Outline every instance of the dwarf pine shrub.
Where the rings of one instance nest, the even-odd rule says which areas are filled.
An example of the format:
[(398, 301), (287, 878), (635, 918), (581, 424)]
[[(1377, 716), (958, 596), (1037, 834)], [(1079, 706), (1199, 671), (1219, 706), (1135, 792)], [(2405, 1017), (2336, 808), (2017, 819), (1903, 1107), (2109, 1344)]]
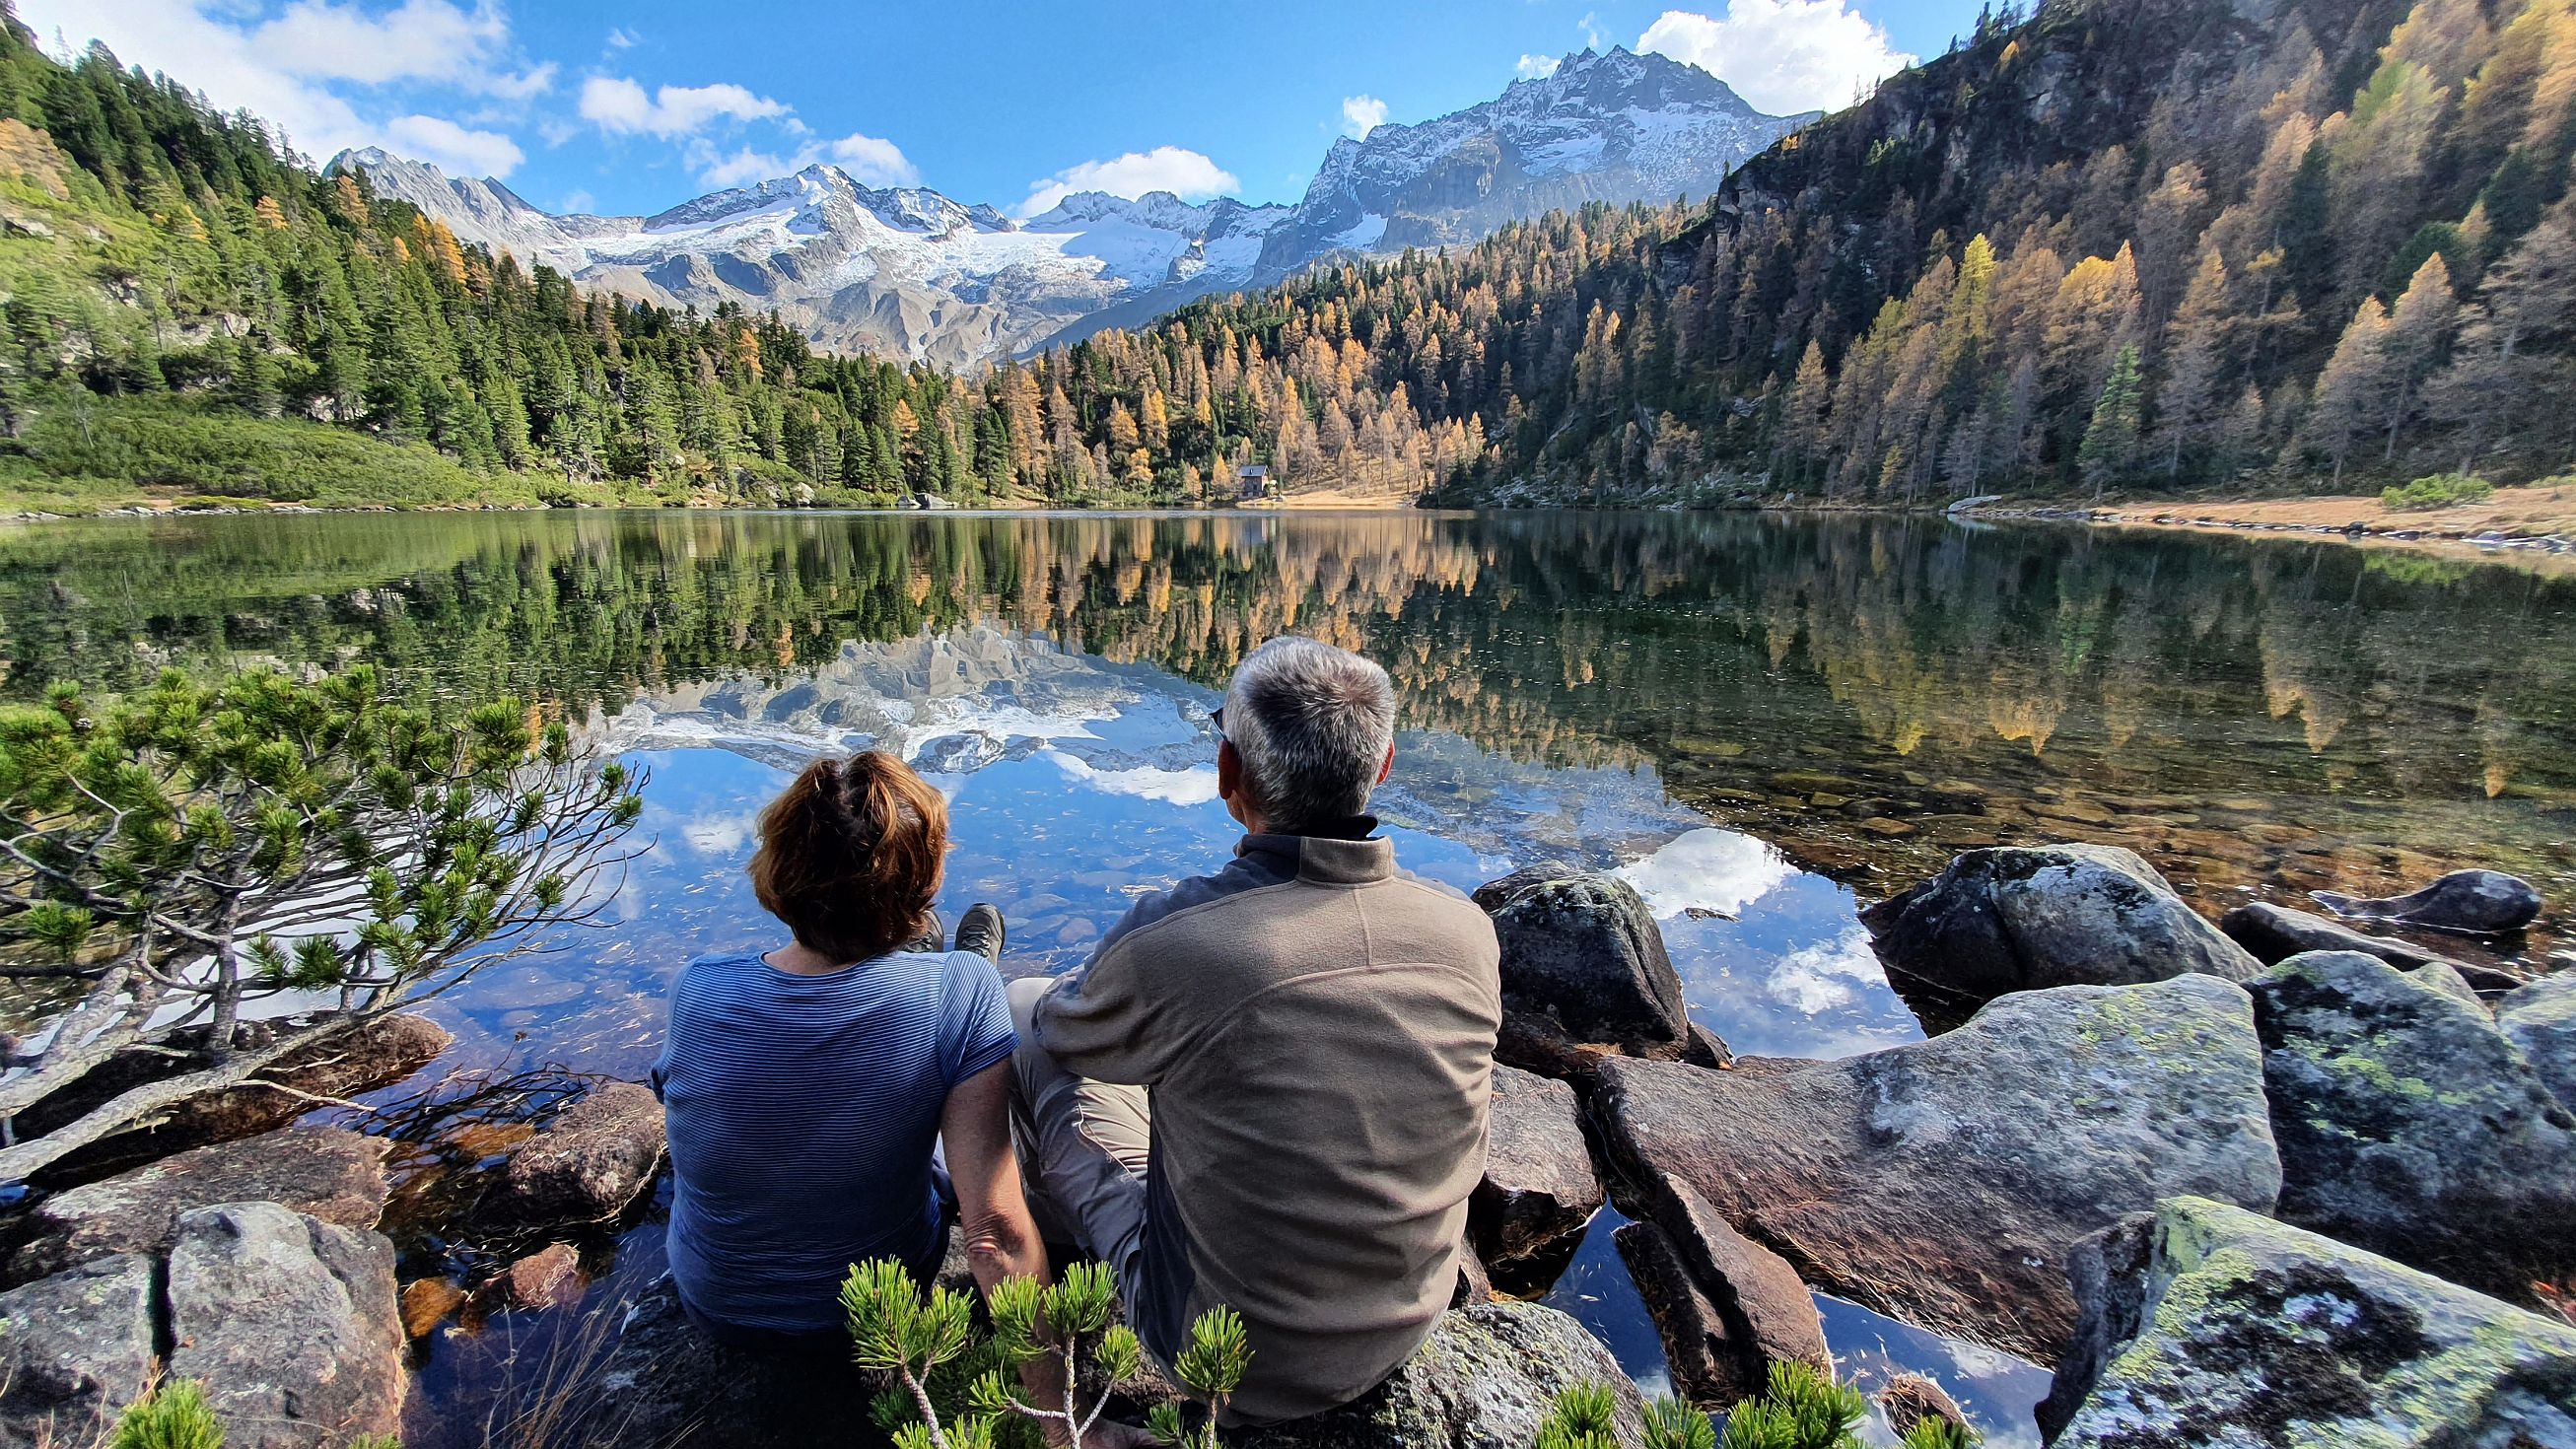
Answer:
[(2383, 506), (2393, 510), (2412, 511), (2435, 509), (2461, 503), (2482, 501), (2492, 495), (2493, 487), (2487, 480), (2463, 473), (2443, 473), (2418, 478), (2402, 487), (2393, 486), (2383, 490), (2381, 497)]
[(193, 1380), (174, 1380), (158, 1385), (122, 1410), (109, 1441), (110, 1449), (222, 1449), (225, 1430), (205, 1400), (200, 1382)]

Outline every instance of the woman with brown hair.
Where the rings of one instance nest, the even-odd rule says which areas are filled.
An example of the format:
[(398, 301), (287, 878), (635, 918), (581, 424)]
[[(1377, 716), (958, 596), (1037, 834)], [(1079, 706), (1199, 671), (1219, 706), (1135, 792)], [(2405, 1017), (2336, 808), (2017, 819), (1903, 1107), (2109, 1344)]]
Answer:
[[(667, 1235), (671, 1273), (692, 1318), (721, 1341), (777, 1346), (783, 1338), (839, 1341), (838, 1286), (852, 1263), (890, 1256), (929, 1276), (942, 1256), (934, 1155), (942, 1145), (977, 1281), (986, 1288), (1015, 1273), (1046, 1277), (1045, 1255), (1023, 1199), (1006, 1107), (1014, 1037), (998, 963), (1002, 918), (979, 904), (961, 921), (957, 952), (938, 951), (932, 907), (948, 846), (946, 800), (894, 756), (873, 750), (844, 761), (816, 760), (763, 812), (750, 872), (759, 900), (792, 937), (772, 950), (692, 960), (672, 985), (667, 1044), (653, 1075), (665, 1107), (676, 1186)], [(928, 930), (931, 950), (910, 950)]]

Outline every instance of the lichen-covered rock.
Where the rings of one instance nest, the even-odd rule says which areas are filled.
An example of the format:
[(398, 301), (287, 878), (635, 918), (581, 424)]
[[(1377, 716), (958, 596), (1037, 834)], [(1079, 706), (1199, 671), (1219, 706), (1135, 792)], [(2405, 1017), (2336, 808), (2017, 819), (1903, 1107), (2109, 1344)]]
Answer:
[(1484, 1303), (1450, 1311), (1437, 1322), (1430, 1337), (1386, 1382), (1343, 1409), (1273, 1428), (1230, 1432), (1226, 1442), (1235, 1449), (1524, 1449), (1535, 1441), (1537, 1427), (1561, 1390), (1583, 1384), (1606, 1385), (1616, 1397), (1619, 1442), (1634, 1444), (1642, 1433), (1640, 1394), (1607, 1350), (1572, 1318), (1556, 1310), (1525, 1303)]
[(327, 1222), (360, 1229), (374, 1227), (390, 1191), (383, 1162), (389, 1143), (336, 1128), (292, 1127), (250, 1138), (205, 1146), (47, 1199), (29, 1216), (30, 1237), (10, 1262), (14, 1282), (43, 1277), (89, 1259), (131, 1252), (158, 1253), (168, 1248), (179, 1214), (195, 1208), (240, 1201), (273, 1201)]
[(2474, 869), (2450, 872), (2417, 891), (2391, 898), (2359, 898), (2327, 892), (2316, 892), (2317, 901), (2344, 917), (2399, 922), (2429, 929), (2481, 935), (2503, 934), (2519, 930), (2537, 917), (2543, 903), (2536, 888), (2516, 876), (2492, 870)]
[(2290, 957), (2248, 984), (2264, 1049), (2264, 1075), (2283, 1172), (2280, 1218), (2500, 1296), (2524, 1298), (2534, 1278), (2554, 1278), (2576, 1264), (2576, 1124), (2485, 1010), (2364, 954), (2334, 951)]
[(661, 1106), (648, 1087), (616, 1081), (593, 1090), (516, 1149), (504, 1167), (502, 1180), (484, 1210), (500, 1222), (521, 1225), (596, 1222), (616, 1218), (651, 1186), (667, 1145)]
[(1477, 892), (1477, 901), (1491, 914), (1500, 946), (1500, 975), (1505, 1013), (1496, 1059), (1546, 1076), (1588, 1078), (1603, 1057), (1622, 1054), (1664, 1060), (1682, 1059), (1696, 1050), (1682, 988), (1651, 912), (1631, 884), (1612, 874), (1574, 872), (1564, 867), (1533, 867), (1489, 884)]
[(2497, 1003), (2496, 1020), (2501, 1031), (2512, 1041), (2562, 1106), (2576, 1113), (2576, 970), (2528, 982)]
[(406, 1388), (392, 1246), (382, 1235), (328, 1224), (273, 1203), (243, 1202), (192, 1210), (179, 1216), (167, 1268), (171, 1376), (204, 1381), (210, 1406), (225, 1425), (227, 1449), (335, 1449), (362, 1435), (396, 1434)]
[(2138, 1449), (2151, 1445), (2223, 1445), (2238, 1449), (2302, 1446), (2559, 1446), (2576, 1444), (2576, 1329), (2338, 1242), (2223, 1204), (2186, 1196), (2113, 1228), (2081, 1250), (2077, 1271), (2084, 1320), (2039, 1416), (2056, 1449)]
[(1497, 1063), (1494, 1073), (1486, 1169), (1470, 1200), (1470, 1233), (1487, 1266), (1508, 1268), (1539, 1255), (1585, 1225), (1603, 1201), (1603, 1190), (1594, 1170), (1576, 1096), (1568, 1085)]
[(1742, 1059), (1726, 1073), (1654, 1062), (1605, 1062), (1593, 1106), (1613, 1160), (1635, 1181), (1668, 1177), (1695, 1190), (1739, 1231), (1788, 1258), (1806, 1281), (1900, 1319), (2049, 1362), (2074, 1324), (2074, 1304), (2063, 1279), (2066, 1252), (2081, 1238), (2164, 1197), (2190, 1191), (2269, 1211), (2280, 1185), (2250, 1004), (2242, 989), (2202, 974), (2131, 987), (2068, 987), (2004, 996), (1959, 1029), (1923, 1042), (1829, 1062)]
[(2158, 981), (2193, 972), (2239, 982), (2261, 970), (2261, 963), (2185, 903), (2153, 868), (2125, 848), (2065, 843), (2042, 847), (1995, 847), (1966, 851), (1933, 879), (1866, 910), (1861, 916), (1894, 986), (1942, 1023), (2009, 992), (2073, 985), (2124, 985)]
[(155, 1347), (153, 1287), (156, 1264), (148, 1256), (130, 1255), (98, 1259), (0, 1294), (0, 1449), (33, 1449), (101, 1443), (118, 1410), (141, 1394), (151, 1380)]

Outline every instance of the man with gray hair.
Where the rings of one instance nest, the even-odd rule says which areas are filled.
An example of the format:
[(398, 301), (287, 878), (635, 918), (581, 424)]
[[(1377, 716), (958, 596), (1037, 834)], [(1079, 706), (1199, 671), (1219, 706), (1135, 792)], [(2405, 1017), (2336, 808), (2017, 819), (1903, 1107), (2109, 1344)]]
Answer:
[(1362, 657), (1307, 638), (1276, 638), (1241, 662), (1218, 714), (1218, 793), (1246, 832), (1227, 868), (1139, 903), (1076, 973), (1015, 983), (1010, 996), (1019, 1033), (1014, 1104), (1026, 1182), (1052, 1241), (1071, 1241), (1115, 1268), (1133, 1327), (1168, 1374), (1199, 1314), (1222, 1304), (1244, 1317), (1253, 1356), (1226, 1423), (1275, 1423), (1335, 1408), (1374, 1388), (1418, 1346), (1454, 1295), (1468, 1197), (1483, 1171), (1493, 1049), (1501, 1020), (1497, 938), (1483, 913), (1456, 893), (1400, 873), (1366, 802), (1392, 766), (1396, 698), (1385, 670)]

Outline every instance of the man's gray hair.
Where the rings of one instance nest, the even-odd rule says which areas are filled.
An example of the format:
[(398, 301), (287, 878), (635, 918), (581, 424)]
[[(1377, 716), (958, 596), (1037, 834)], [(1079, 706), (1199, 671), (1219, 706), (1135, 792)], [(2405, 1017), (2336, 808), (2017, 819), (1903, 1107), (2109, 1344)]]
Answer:
[(1279, 637), (1262, 645), (1243, 660), (1233, 675), (1224, 703), (1223, 730), (1241, 761), (1248, 790), (1270, 829), (1288, 834), (1363, 812), (1393, 741), (1397, 703), (1390, 678), (1381, 666), (1356, 654), (1306, 637)]

